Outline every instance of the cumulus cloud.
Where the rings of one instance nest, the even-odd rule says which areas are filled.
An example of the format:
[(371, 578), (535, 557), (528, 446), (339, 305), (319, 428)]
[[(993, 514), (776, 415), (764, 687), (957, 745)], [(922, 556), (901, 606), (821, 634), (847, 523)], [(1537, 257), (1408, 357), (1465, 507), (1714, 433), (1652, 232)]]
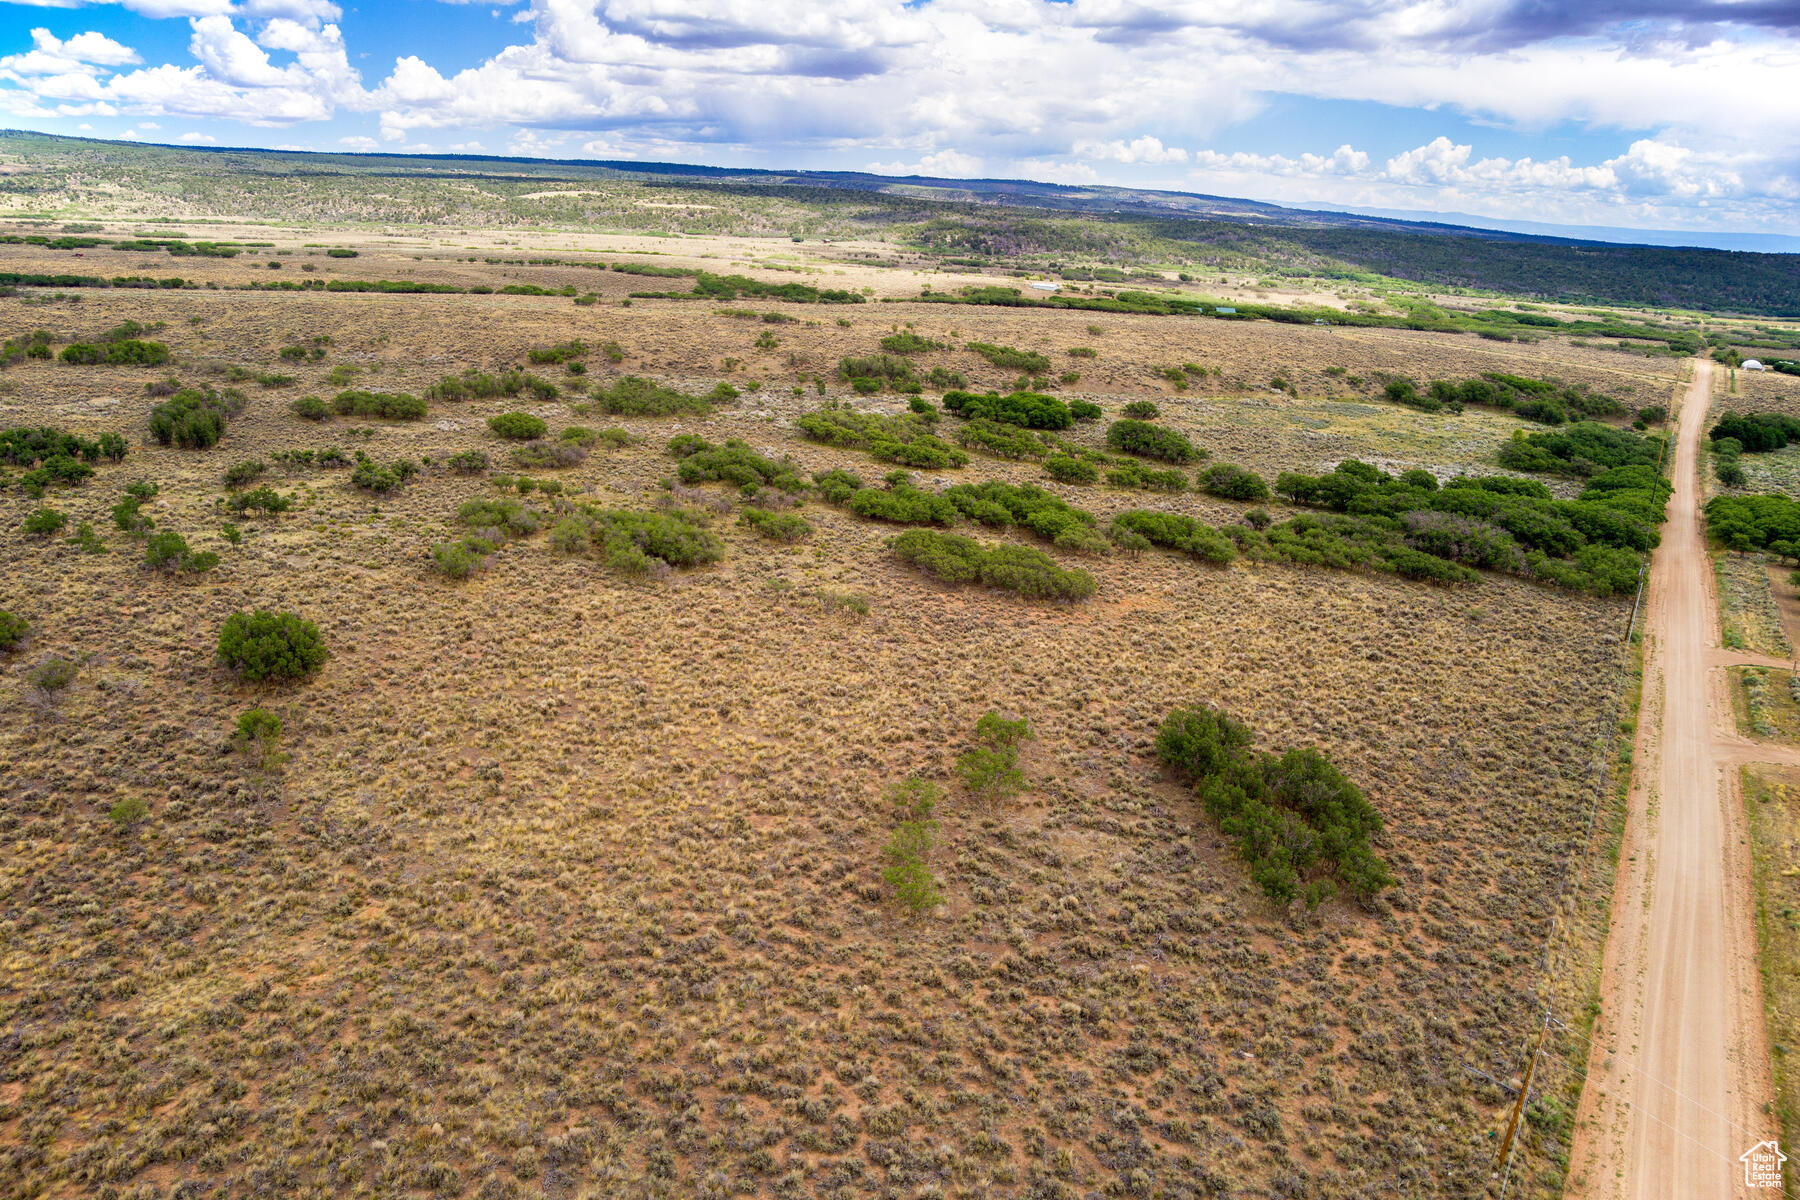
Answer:
[(1190, 157), (1187, 150), (1176, 147), (1167, 147), (1156, 137), (1145, 135), (1128, 142), (1119, 139), (1103, 142), (1089, 140), (1076, 142), (1071, 151), (1076, 157), (1130, 164), (1146, 163), (1155, 164), (1187, 162)]

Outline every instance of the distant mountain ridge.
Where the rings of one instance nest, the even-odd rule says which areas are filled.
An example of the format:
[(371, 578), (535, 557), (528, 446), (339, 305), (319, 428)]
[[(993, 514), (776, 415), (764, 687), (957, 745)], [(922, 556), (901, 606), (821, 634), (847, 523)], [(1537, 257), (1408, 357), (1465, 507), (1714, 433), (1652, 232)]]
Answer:
[[(227, 197), (233, 211), (262, 210), (292, 190), (269, 183), (286, 179), (310, 189), (311, 213), (333, 211), (343, 220), (434, 220), (390, 207), (402, 202), (360, 181), (389, 180), (441, 187), (419, 211), (454, 212), (464, 205), (462, 188), (490, 185), (490, 210), (511, 219), (579, 225), (619, 215), (583, 212), (577, 202), (537, 215), (519, 204), (545, 204), (569, 185), (610, 181), (696, 193), (711, 192), (783, 201), (803, 226), (818, 223), (852, 239), (869, 230), (928, 255), (1016, 270), (1088, 265), (1185, 267), (1201, 274), (1230, 272), (1342, 280), (1381, 287), (1398, 280), (1435, 288), (1562, 302), (1800, 317), (1800, 258), (1791, 252), (1628, 243), (1564, 234), (1603, 233), (1528, 222), (1486, 222), (1515, 228), (1485, 228), (1410, 215), (1295, 207), (1207, 194), (1105, 186), (807, 170), (777, 170), (594, 159), (543, 159), (461, 154), (362, 154), (158, 145), (69, 138), (21, 131), (0, 131), (0, 152), (42, 163), (51, 192), (73, 180), (109, 179), (139, 190), (154, 178), (178, 204), (199, 195)], [(8, 181), (28, 191), (40, 185), (25, 171)], [(519, 185), (559, 187), (519, 196)], [(707, 220), (690, 209), (690, 225)]]

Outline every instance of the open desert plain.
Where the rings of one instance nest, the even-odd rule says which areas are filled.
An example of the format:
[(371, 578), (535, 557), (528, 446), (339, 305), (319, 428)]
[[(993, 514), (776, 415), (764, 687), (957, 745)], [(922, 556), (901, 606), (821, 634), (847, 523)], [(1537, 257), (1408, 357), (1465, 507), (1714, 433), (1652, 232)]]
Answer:
[[(1674, 738), (1640, 731), (1647, 570), (1667, 505), (1718, 491), (1702, 428), (1724, 411), (1800, 412), (1800, 380), (1726, 367), (1794, 324), (1291, 272), (1201, 247), (1147, 250), (1124, 283), (1095, 279), (1078, 249), (932, 248), (914, 213), (813, 196), (558, 177), (462, 183), (348, 176), (279, 195), (221, 165), (182, 191), (169, 158), (15, 144), (0, 231), (0, 863), (0, 1196), (23, 1197), (1528, 1197), (1610, 1193), (1638, 1135), (1583, 1081), (1674, 1069), (1608, 1020), (1616, 871), (1651, 846), (1655, 783), (1633, 809), (1632, 762)], [(1720, 553), (1751, 588), (1726, 619), (1780, 633), (1793, 588), (1758, 555)], [(1751, 864), (1737, 849), (1734, 969), (1760, 1021)], [(1707, 669), (1711, 609), (1695, 608), (1686, 642), (1650, 640), (1652, 672)], [(1792, 846), (1785, 775), (1755, 775), (1770, 846)], [(1690, 576), (1728, 593), (1692, 520), (1678, 527)], [(1781, 487), (1782, 450), (1743, 462)], [(1579, 1111), (1595, 1128), (1570, 1171)]]

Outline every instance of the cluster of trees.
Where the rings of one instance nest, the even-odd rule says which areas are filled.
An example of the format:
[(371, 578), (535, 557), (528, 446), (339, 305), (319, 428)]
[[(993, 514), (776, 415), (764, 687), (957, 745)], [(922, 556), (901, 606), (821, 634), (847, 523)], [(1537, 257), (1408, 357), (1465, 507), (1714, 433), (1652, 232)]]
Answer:
[(582, 503), (557, 523), (551, 531), (551, 544), (566, 553), (590, 552), (600, 557), (608, 567), (633, 576), (663, 575), (675, 568), (696, 566), (722, 559), (725, 545), (717, 535), (702, 527), (692, 515), (677, 510), (653, 513), (604, 508)]
[(0, 462), (29, 468), (19, 479), (20, 489), (33, 498), (40, 498), (51, 485), (75, 486), (93, 475), (93, 464), (103, 461), (118, 462), (126, 456), (129, 447), (121, 435), (108, 431), (93, 439), (86, 439), (54, 427), (20, 427), (0, 429)]
[(169, 363), (172, 357), (168, 347), (163, 343), (133, 338), (125, 338), (101, 343), (72, 343), (64, 347), (59, 356), (62, 362), (74, 365), (105, 365), (160, 366)]
[(1572, 386), (1564, 386), (1548, 381), (1490, 371), (1481, 377), (1459, 382), (1432, 380), (1423, 391), (1411, 380), (1402, 378), (1390, 380), (1384, 389), (1387, 400), (1428, 412), (1462, 412), (1466, 406), (1489, 407), (1509, 411), (1520, 418), (1548, 425), (1561, 425), (1571, 420), (1624, 415), (1628, 408), (1615, 398)]
[(1500, 465), (1518, 471), (1556, 474), (1579, 478), (1590, 477), (1615, 468), (1634, 465), (1659, 466), (1665, 439), (1660, 435), (1646, 435), (1596, 422), (1582, 421), (1561, 430), (1527, 433), (1520, 429), (1499, 449), (1497, 460)]
[(903, 331), (884, 336), (879, 343), (885, 351), (896, 354), (914, 354), (949, 349), (949, 344), (919, 335), (910, 331)]
[(956, 431), (957, 444), (997, 457), (1015, 460), (1041, 459), (1047, 456), (1051, 447), (1048, 434), (1036, 434), (1020, 426), (981, 417), (972, 417)]
[(517, 370), (508, 371), (496, 376), (472, 368), (459, 376), (448, 376), (426, 390), (425, 396), (428, 401), (461, 401), (515, 396), (528, 389), (540, 400), (552, 399), (559, 393), (555, 385), (528, 373)]
[(1441, 559), (1483, 569), (1506, 570), (1605, 595), (1635, 588), (1642, 553), (1656, 546), (1670, 487), (1651, 466), (1619, 466), (1591, 478), (1577, 500), (1561, 501), (1539, 482), (1500, 477), (1454, 479), (1441, 486), (1431, 473), (1414, 469), (1396, 477), (1357, 460), (1347, 460), (1326, 476), (1284, 473), (1276, 479), (1276, 490), (1294, 502), (1349, 515), (1395, 544)]
[(974, 539), (927, 529), (911, 529), (890, 539), (889, 545), (897, 557), (943, 582), (955, 584), (976, 583), (1013, 592), (1026, 599), (1080, 600), (1092, 595), (1097, 586), (1093, 576), (1084, 570), (1063, 568), (1041, 550), (1013, 545), (986, 546)]
[(210, 387), (179, 389), (152, 409), (149, 420), (150, 434), (163, 446), (174, 445), (190, 449), (207, 449), (218, 443), (224, 432), (228, 419), (241, 411), (247, 399), (234, 389), (227, 389), (222, 393)]
[(1310, 910), (1333, 898), (1341, 888), (1362, 900), (1396, 883), (1385, 863), (1374, 852), (1372, 842), (1382, 829), (1382, 818), (1361, 790), (1323, 754), (1312, 748), (1296, 748), (1278, 756), (1252, 751), (1253, 736), (1245, 726), (1217, 708), (1201, 705), (1174, 710), (1163, 722), (1155, 743), (1158, 759), (1192, 785), (1199, 802), (1236, 842), (1255, 882), (1278, 904), (1301, 899)]
[(330, 656), (316, 624), (292, 613), (256, 610), (233, 613), (224, 623), (218, 640), (217, 653), (219, 660), (244, 678), (253, 681), (298, 679), (318, 669)]
[(707, 415), (713, 410), (713, 398), (687, 394), (639, 376), (627, 375), (621, 377), (608, 388), (594, 392), (592, 398), (594, 406), (607, 415), (634, 416)]
[(842, 404), (828, 403), (819, 409), (799, 416), (795, 423), (805, 437), (828, 445), (865, 450), (877, 459), (917, 469), (935, 470), (968, 465), (969, 454), (935, 436), (937, 413), (912, 411), (892, 416), (861, 412)]
[(994, 392), (980, 393), (952, 390), (944, 394), (942, 401), (944, 409), (964, 419), (984, 419), (1026, 428), (1059, 430), (1068, 428), (1075, 419), (1068, 404), (1052, 396), (1026, 391), (1018, 391), (1005, 395)]
[(508, 412), (494, 415), (487, 420), (488, 428), (497, 436), (507, 440), (526, 441), (546, 436), (549, 427), (543, 419), (531, 414), (520, 412)]
[(394, 420), (419, 420), (427, 415), (427, 400), (405, 393), (380, 393), (356, 389), (348, 389), (337, 394), (332, 401), (332, 410), (340, 416), (376, 417)]
[(1736, 442), (1738, 451), (1752, 453), (1765, 452), (1783, 448), (1791, 442), (1800, 440), (1800, 419), (1776, 413), (1730, 413), (1723, 416), (1709, 431), (1709, 438), (1717, 451), (1720, 443), (1729, 440)]
[(1179, 432), (1141, 420), (1123, 419), (1112, 422), (1108, 429), (1106, 439), (1110, 448), (1126, 453), (1181, 464), (1192, 462), (1205, 456), (1206, 452), (1195, 447)]
[(1099, 554), (1111, 552), (1110, 542), (1097, 530), (1094, 515), (1032, 485), (1014, 486), (996, 480), (979, 484), (960, 484), (946, 489), (943, 495), (964, 517), (982, 524), (1001, 528), (1019, 526), (1061, 548)]
[[(690, 299), (701, 298), (727, 302), (746, 297), (780, 300), (798, 303), (851, 304), (864, 302), (865, 296), (845, 289), (822, 289), (799, 283), (770, 283), (735, 274), (718, 275), (701, 270), (693, 273), (695, 282), (691, 292), (632, 292), (632, 298)], [(633, 268), (626, 273), (639, 274), (661, 274), (665, 272)], [(624, 264), (614, 264), (614, 270), (624, 269)]]
[(1800, 504), (1783, 495), (1760, 495), (1742, 496), (1718, 495), (1708, 502), (1706, 509), (1708, 531), (1715, 540), (1734, 551), (1766, 550), (1788, 560), (1800, 560)]
[(677, 473), (682, 483), (690, 485), (711, 481), (729, 482), (753, 493), (765, 486), (789, 493), (800, 491), (807, 487), (799, 466), (790, 459), (776, 461), (757, 453), (746, 443), (738, 439), (730, 439), (722, 446), (717, 446), (694, 434), (683, 434), (669, 440), (668, 449), (678, 461)]
[(1031, 375), (1037, 375), (1048, 371), (1051, 364), (1046, 356), (1038, 352), (980, 342), (965, 343), (965, 348), (979, 355), (991, 364), (1002, 369), (1016, 370)]

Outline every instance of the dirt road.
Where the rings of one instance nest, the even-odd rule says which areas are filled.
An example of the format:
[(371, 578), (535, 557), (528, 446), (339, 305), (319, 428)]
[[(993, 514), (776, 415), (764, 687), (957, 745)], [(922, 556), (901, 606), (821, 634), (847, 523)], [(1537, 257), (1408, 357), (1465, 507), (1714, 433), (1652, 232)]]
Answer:
[(1699, 521), (1698, 451), (1713, 385), (1712, 363), (1700, 360), (1681, 408), (1669, 519), (1652, 561), (1645, 624), (1647, 652), (1635, 769), (1602, 983), (1602, 1005), (1571, 1156), (1570, 1195), (1598, 1200), (1697, 1200), (1778, 1193), (1746, 1190), (1738, 1156), (1775, 1130), (1763, 1107), (1772, 1095), (1758, 971), (1747, 842), (1738, 797), (1735, 765), (1753, 758), (1785, 759), (1794, 752), (1774, 749), (1765, 755), (1735, 732), (1720, 676), (1713, 576)]

